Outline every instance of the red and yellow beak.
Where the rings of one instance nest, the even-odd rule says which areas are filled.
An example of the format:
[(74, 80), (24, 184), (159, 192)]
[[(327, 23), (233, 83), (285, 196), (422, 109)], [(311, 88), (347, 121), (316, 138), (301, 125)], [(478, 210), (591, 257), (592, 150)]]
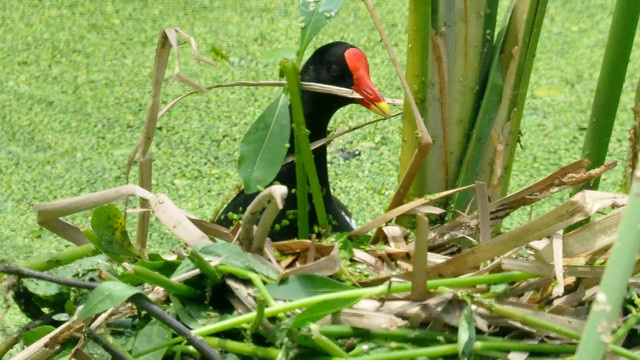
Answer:
[(345, 59), (348, 66), (353, 75), (354, 84), (352, 89), (362, 96), (362, 99), (356, 99), (357, 103), (365, 107), (371, 111), (383, 117), (389, 117), (391, 114), (390, 107), (383, 97), (373, 84), (370, 77), (368, 62), (363, 52), (356, 48), (349, 48), (345, 53)]

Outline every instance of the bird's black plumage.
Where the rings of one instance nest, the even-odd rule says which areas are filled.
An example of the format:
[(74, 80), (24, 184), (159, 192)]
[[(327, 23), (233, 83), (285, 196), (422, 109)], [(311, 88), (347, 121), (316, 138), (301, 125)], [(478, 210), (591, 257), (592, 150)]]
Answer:
[[(307, 61), (301, 71), (301, 81), (319, 83), (353, 89), (365, 97), (360, 103), (378, 113), (388, 114), (388, 106), (370, 81), (366, 59), (362, 53), (352, 45), (342, 42), (334, 42), (318, 48)], [(346, 105), (356, 103), (353, 99), (325, 93), (301, 91), (303, 110), (310, 141), (312, 142), (326, 137), (328, 124), (335, 112)], [(276, 219), (269, 235), (273, 241), (291, 239), (297, 237), (297, 207), (296, 194), (292, 190), (296, 188), (295, 165), (293, 161), (283, 165), (273, 182), (288, 186), (289, 194), (285, 200), (284, 207)], [(324, 202), (331, 226), (331, 230), (335, 232), (351, 231), (354, 227), (354, 223), (346, 207), (332, 195), (329, 183), (326, 155), (326, 146), (321, 146), (313, 150), (315, 165), (322, 191)], [(229, 214), (242, 214), (258, 193), (247, 194), (242, 190), (228, 203), (215, 220), (217, 224), (227, 227), (233, 226), (233, 217)], [(319, 223), (309, 194), (310, 211), (309, 216), (309, 223), (312, 229)], [(291, 131), (288, 154), (294, 154), (294, 146), (293, 131)], [(365, 92), (354, 86), (356, 82), (365, 83)], [(379, 111), (382, 103), (385, 110)]]

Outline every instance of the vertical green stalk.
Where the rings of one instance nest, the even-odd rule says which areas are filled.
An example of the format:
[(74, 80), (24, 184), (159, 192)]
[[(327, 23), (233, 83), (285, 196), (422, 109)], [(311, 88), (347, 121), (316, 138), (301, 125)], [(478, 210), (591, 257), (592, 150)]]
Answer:
[[(509, 181), (512, 160), (515, 152), (524, 103), (543, 19), (546, 10), (547, 0), (522, 0), (513, 2), (507, 18), (506, 27), (498, 34), (492, 58), (491, 68), (481, 103), (476, 115), (474, 127), (469, 140), (457, 180), (457, 186), (463, 186), (478, 181), (487, 182), (491, 199), (498, 198), (506, 193)], [(455, 209), (462, 210), (467, 208), (472, 197), (471, 193), (459, 193), (455, 198)]]
[[(296, 135), (294, 139), (295, 166), (296, 184), (297, 216), (298, 234), (298, 238), (303, 239), (308, 239), (310, 234), (309, 223), (309, 217), (305, 214), (308, 214), (310, 209), (307, 195), (309, 190), (304, 166), (302, 162), (303, 161), (302, 146), (299, 145), (299, 141)], [(299, 131), (296, 124), (292, 124), (295, 133)]]
[[(296, 157), (295, 163), (296, 167), (298, 212), (298, 216), (299, 226), (306, 221), (307, 227), (307, 234), (302, 234), (299, 227), (299, 237), (304, 238), (308, 238), (308, 217), (307, 191), (302, 192), (302, 188), (306, 190), (306, 181), (308, 180), (310, 189), (320, 228), (326, 230), (330, 230), (328, 219), (322, 195), (322, 192), (314, 162), (302, 107), (300, 78), (298, 70), (294, 63), (287, 59), (280, 61), (280, 68), (284, 72), (290, 94), (291, 109), (293, 121), (294, 142)], [(303, 168), (307, 179), (301, 179), (302, 171), (298, 168)], [(307, 211), (303, 213), (303, 209)]]
[(640, 171), (636, 170), (629, 198), (629, 202), (621, 220), (618, 237), (612, 249), (611, 255), (607, 263), (600, 285), (600, 291), (596, 294), (576, 355), (576, 359), (602, 359), (610, 341), (613, 325), (617, 318), (628, 286), (628, 281), (632, 274), (640, 247), (640, 232), (638, 228), (638, 219), (640, 219)]
[[(425, 122), (427, 94), (429, 75), (429, 58), (431, 23), (431, 0), (410, 0), (409, 6), (407, 53), (406, 78), (418, 108)], [(402, 179), (410, 163), (418, 145), (418, 135), (413, 111), (404, 111), (403, 116), (402, 141), (401, 149), (399, 179)], [(409, 192), (408, 198), (422, 196), (426, 187), (425, 171), (420, 171)]]
[[(640, 0), (618, 0), (615, 7), (611, 26), (596, 90), (589, 123), (582, 150), (582, 157), (591, 160), (590, 168), (598, 167), (604, 164), (608, 148), (617, 109), (636, 31), (640, 12)], [(599, 185), (599, 177), (597, 179), (574, 190), (574, 194), (584, 189), (597, 189)]]

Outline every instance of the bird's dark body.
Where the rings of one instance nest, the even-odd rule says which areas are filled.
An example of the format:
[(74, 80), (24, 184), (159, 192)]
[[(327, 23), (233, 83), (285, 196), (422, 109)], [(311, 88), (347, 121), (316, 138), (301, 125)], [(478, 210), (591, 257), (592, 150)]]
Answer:
[[(301, 70), (301, 81), (320, 83), (348, 88), (352, 88), (354, 84), (354, 79), (345, 59), (345, 52), (354, 46), (341, 42), (337, 42), (322, 46), (310, 57)], [(326, 137), (328, 124), (331, 118), (337, 110), (349, 104), (354, 103), (353, 99), (318, 92), (302, 91), (302, 97), (303, 109), (310, 140), (312, 142)], [(292, 239), (298, 237), (297, 222), (297, 201), (295, 191), (296, 185), (295, 166), (294, 161), (284, 164), (273, 182), (287, 186), (289, 193), (285, 200), (284, 208), (279, 214), (269, 235), (273, 241)], [(313, 151), (315, 165), (322, 191), (325, 206), (333, 232), (344, 232), (353, 230), (354, 224), (345, 206), (336, 198), (332, 195), (329, 183), (326, 158), (327, 152), (326, 146), (320, 146)], [(259, 193), (248, 194), (241, 190), (225, 207), (215, 221), (219, 226), (232, 227), (233, 221), (228, 214), (243, 214), (247, 207)], [(309, 223), (312, 230), (318, 223), (317, 216), (309, 193)], [(294, 154), (294, 145), (293, 132), (291, 132), (289, 144), (288, 155)]]

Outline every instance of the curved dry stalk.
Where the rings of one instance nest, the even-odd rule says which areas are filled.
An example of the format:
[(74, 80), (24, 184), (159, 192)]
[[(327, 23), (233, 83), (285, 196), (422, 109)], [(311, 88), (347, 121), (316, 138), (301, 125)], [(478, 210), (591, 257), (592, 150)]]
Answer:
[[(283, 185), (273, 185), (259, 193), (247, 208), (243, 216), (241, 228), (238, 237), (239, 241), (243, 248), (253, 253), (260, 253), (263, 251), (265, 242), (271, 226), (277, 215), (284, 205), (284, 200), (288, 193), (287, 187)], [(259, 223), (254, 234), (253, 228), (256, 223)]]
[[(198, 54), (195, 39), (178, 28), (167, 28), (161, 32), (157, 47), (154, 66), (152, 85), (152, 100), (147, 112), (143, 129), (141, 136), (128, 158), (125, 173), (126, 183), (129, 183), (129, 176), (136, 154), (140, 158), (139, 169), (139, 185), (147, 190), (151, 191), (152, 162), (149, 151), (154, 137), (160, 104), (160, 96), (171, 50), (174, 50), (175, 63), (174, 78), (200, 92), (206, 91), (204, 87), (180, 72), (179, 44), (178, 37), (186, 38), (191, 46), (191, 53), (195, 60), (211, 65), (217, 65), (217, 63)], [(141, 211), (138, 215), (136, 238), (136, 244), (139, 249), (145, 249), (150, 217), (149, 213)], [(147, 199), (139, 198), (140, 207), (145, 208), (150, 207)]]

